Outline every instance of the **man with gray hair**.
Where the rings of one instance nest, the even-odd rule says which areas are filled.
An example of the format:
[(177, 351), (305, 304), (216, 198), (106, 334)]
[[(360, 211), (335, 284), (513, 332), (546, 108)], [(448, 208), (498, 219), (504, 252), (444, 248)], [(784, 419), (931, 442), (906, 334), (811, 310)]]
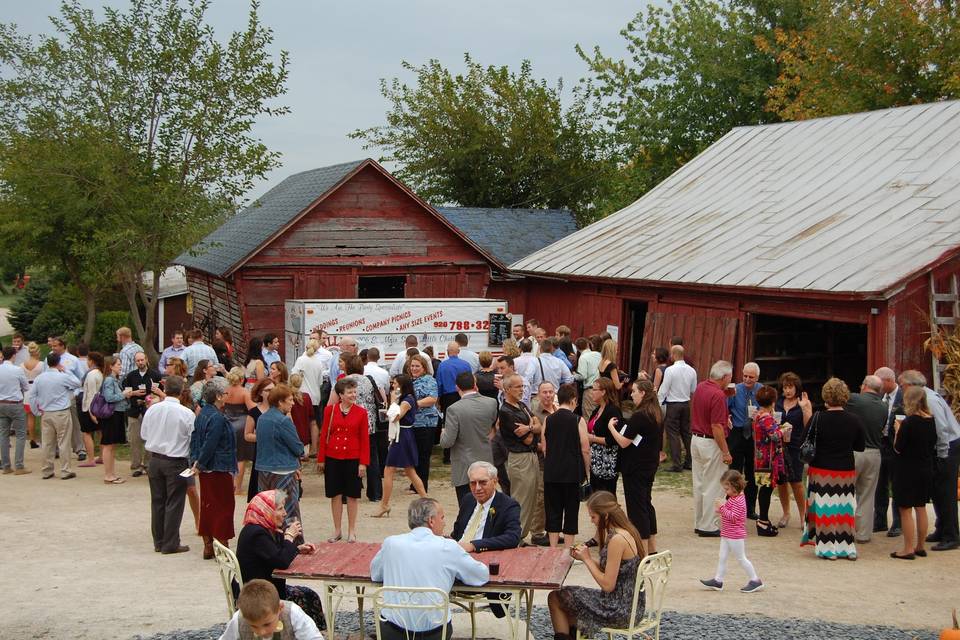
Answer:
[(151, 526), (154, 551), (166, 554), (174, 554), (189, 551), (189, 546), (181, 545), (179, 533), (188, 482), (179, 474), (187, 468), (191, 438), (194, 428), (195, 413), (178, 402), (185, 385), (184, 378), (173, 375), (166, 378), (166, 396), (163, 401), (152, 404), (146, 411), (141, 422), (141, 432), (147, 451), (151, 453), (148, 470), (151, 499)]
[(859, 393), (852, 394), (845, 408), (850, 414), (857, 416), (862, 423), (865, 435), (865, 451), (854, 451), (856, 475), (855, 487), (856, 499), (855, 522), (855, 538), (857, 543), (868, 543), (872, 536), (874, 521), (874, 503), (881, 465), (881, 442), (888, 415), (888, 406), (882, 399), (883, 383), (877, 375), (867, 375), (863, 381)]
[(459, 511), (451, 536), (467, 551), (474, 552), (514, 548), (520, 544), (521, 536), (521, 527), (520, 523), (521, 507), (517, 501), (497, 490), (498, 480), (498, 472), (494, 465), (485, 461), (477, 461), (470, 465), (467, 473), (470, 491), (460, 500)]
[(727, 438), (728, 449), (733, 459), (730, 468), (741, 472), (746, 480), (745, 495), (748, 519), (757, 519), (755, 507), (758, 490), (754, 473), (754, 460), (755, 452), (753, 438), (753, 420), (758, 404), (756, 397), (757, 390), (763, 386), (759, 384), (760, 367), (756, 362), (748, 362), (742, 368), (742, 383), (735, 384), (735, 394), (727, 399), (728, 408), (731, 418), (732, 427)]
[(710, 370), (709, 378), (698, 385), (693, 395), (691, 411), (691, 425), (692, 441), (691, 445), (692, 463), (695, 533), (702, 537), (720, 537), (719, 518), (714, 510), (714, 501), (723, 497), (724, 491), (720, 479), (732, 460), (727, 444), (730, 421), (725, 391), (732, 378), (732, 366), (728, 361), (716, 361)]
[[(891, 499), (892, 495), (891, 487), (895, 455), (892, 445), (894, 416), (903, 413), (903, 391), (897, 383), (896, 373), (890, 367), (880, 367), (874, 373), (881, 381), (883, 394), (882, 400), (887, 407), (887, 418), (881, 437), (881, 463), (874, 503), (874, 533), (887, 531), (887, 537), (898, 537), (902, 534), (899, 509)], [(888, 508), (891, 512), (891, 523), (888, 530), (887, 517)]]
[[(457, 580), (467, 585), (478, 586), (490, 580), (487, 566), (471, 557), (455, 540), (443, 537), (445, 518), (442, 506), (434, 498), (418, 498), (411, 503), (408, 512), (409, 533), (386, 537), (370, 566), (372, 581), (400, 588), (436, 588), (448, 593)], [(386, 640), (406, 640), (410, 638), (429, 640), (452, 637), (452, 625), (449, 613), (445, 619), (439, 617), (439, 611), (399, 609), (392, 609), (387, 606), (381, 610), (381, 619), (376, 621), (382, 638)], [(434, 604), (438, 602), (434, 594), (413, 594), (408, 597), (396, 591), (386, 591), (383, 596), (385, 603)]]
[(936, 516), (934, 531), (926, 537), (926, 541), (937, 543), (930, 548), (935, 551), (960, 549), (960, 528), (958, 528), (958, 513), (956, 489), (960, 467), (960, 426), (949, 404), (935, 391), (927, 387), (925, 377), (921, 372), (914, 370), (907, 370), (900, 375), (900, 386), (905, 387), (916, 386), (924, 388), (929, 409), (934, 419), (937, 433), (936, 458), (933, 492), (933, 503)]

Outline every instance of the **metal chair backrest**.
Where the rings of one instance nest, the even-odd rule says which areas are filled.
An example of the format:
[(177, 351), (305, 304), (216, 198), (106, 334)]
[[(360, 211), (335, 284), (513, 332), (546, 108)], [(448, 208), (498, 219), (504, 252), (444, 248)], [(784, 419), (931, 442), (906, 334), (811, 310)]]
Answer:
[[(439, 640), (446, 640), (446, 632), (450, 606), (448, 593), (436, 588), (382, 586), (373, 592), (374, 612), (374, 621), (376, 625), (377, 640), (381, 640), (380, 622), (382, 618), (381, 611), (385, 609), (396, 612), (411, 626), (416, 626), (425, 629), (442, 628)], [(384, 599), (384, 594), (390, 594), (390, 602)], [(414, 632), (408, 631), (408, 637)]]
[[(634, 627), (656, 629), (659, 636), (659, 627), (667, 583), (672, 563), (672, 552), (668, 550), (646, 556), (638, 566), (632, 604), (630, 621)], [(636, 619), (640, 592), (644, 592), (644, 611), (640, 620)]]
[(232, 584), (235, 580), (237, 585), (242, 587), (243, 582), (239, 563), (235, 554), (228, 547), (215, 540), (213, 542), (214, 554), (219, 570), (222, 584), (226, 597), (229, 617), (233, 616), (236, 610), (236, 603), (233, 592)]

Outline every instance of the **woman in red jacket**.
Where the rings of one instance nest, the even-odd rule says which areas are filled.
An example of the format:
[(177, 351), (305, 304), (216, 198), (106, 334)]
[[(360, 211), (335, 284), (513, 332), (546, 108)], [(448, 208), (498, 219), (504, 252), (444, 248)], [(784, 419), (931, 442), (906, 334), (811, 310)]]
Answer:
[(334, 389), (339, 398), (338, 403), (327, 406), (324, 410), (319, 446), (318, 471), (325, 474), (325, 494), (330, 499), (335, 532), (328, 542), (335, 542), (342, 539), (342, 496), (347, 496), (348, 532), (347, 542), (356, 542), (356, 521), (362, 482), (370, 456), (367, 411), (356, 403), (357, 395), (357, 383), (355, 379), (345, 378), (337, 381)]

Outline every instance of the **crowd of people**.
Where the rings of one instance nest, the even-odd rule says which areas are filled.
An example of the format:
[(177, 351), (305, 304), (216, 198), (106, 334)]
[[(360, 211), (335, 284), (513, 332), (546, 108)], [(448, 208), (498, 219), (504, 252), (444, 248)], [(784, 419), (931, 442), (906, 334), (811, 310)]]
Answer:
[[(373, 569), (391, 584), (407, 585), (410, 563), (425, 553), (457, 556), (420, 586), (486, 579), (464, 553), (529, 545), (564, 546), (589, 569), (599, 589), (564, 588), (550, 597), (551, 616), (558, 637), (575, 637), (576, 630), (621, 623), (640, 559), (658, 550), (658, 522), (651, 494), (656, 473), (692, 471), (694, 534), (722, 539), (716, 575), (701, 581), (706, 588), (722, 590), (727, 557), (732, 554), (747, 573), (746, 594), (764, 587), (745, 551), (746, 521), (755, 520), (757, 536), (775, 537), (791, 523), (791, 497), (802, 527), (801, 544), (812, 545), (818, 558), (856, 560), (858, 546), (880, 531), (904, 540), (892, 558), (911, 559), (959, 547), (956, 492), (960, 450), (960, 425), (946, 401), (928, 386), (921, 372), (879, 368), (853, 394), (842, 380), (832, 377), (819, 390), (824, 408), (816, 410), (798, 375), (784, 372), (775, 385), (761, 384), (759, 365), (747, 362), (736, 385), (730, 362), (714, 362), (703, 380), (688, 361), (681, 337), (651, 353), (651, 366), (633, 379), (617, 368), (617, 342), (607, 333), (573, 339), (564, 325), (551, 336), (534, 319), (517, 326), (498, 354), (471, 351), (466, 334), (457, 334), (442, 359), (412, 336), (387, 370), (378, 348), (360, 350), (355, 339), (341, 336), (333, 348), (324, 332), (314, 332), (290, 370), (280, 359), (278, 337), (270, 333), (250, 340), (241, 363), (228, 328), (220, 328), (209, 345), (200, 329), (174, 333), (155, 370), (127, 327), (117, 329), (118, 352), (104, 355), (79, 345), (72, 353), (59, 337), (50, 337), (48, 356), (16, 335), (0, 363), (0, 425), (3, 474), (25, 475), (24, 447), (43, 447), (42, 478), (74, 479), (72, 453), (80, 467), (103, 466), (103, 483), (117, 486), (127, 481), (116, 468), (115, 445), (130, 444), (130, 476), (150, 479), (153, 549), (162, 554), (185, 553), (178, 529), (188, 502), (207, 558), (213, 558), (213, 540), (228, 546), (233, 538), (236, 495), (248, 503), (236, 547), (244, 578), (258, 587), (256, 614), (311, 620), (318, 630), (325, 627), (318, 596), (308, 589), (289, 587), (271, 574), (316, 547), (305, 541), (301, 512), (302, 476), (312, 465), (322, 474), (332, 513), (327, 543), (357, 541), (359, 500), (380, 502), (374, 517), (390, 517), (397, 470), (417, 497), (407, 514), (411, 533), (387, 538)], [(437, 444), (445, 451), (459, 508), (450, 541), (444, 541), (443, 510), (429, 495), (432, 451)], [(578, 545), (580, 507), (584, 500), (595, 530), (588, 541)], [(775, 493), (783, 515), (774, 523), (769, 510)], [(937, 518), (930, 532), (925, 504), (932, 499)], [(264, 579), (290, 607), (278, 610)], [(386, 624), (403, 630), (404, 619), (386, 617)], [(590, 554), (589, 547), (599, 546), (599, 563)], [(622, 479), (623, 509), (616, 499)], [(39, 445), (35, 419), (41, 416)]]

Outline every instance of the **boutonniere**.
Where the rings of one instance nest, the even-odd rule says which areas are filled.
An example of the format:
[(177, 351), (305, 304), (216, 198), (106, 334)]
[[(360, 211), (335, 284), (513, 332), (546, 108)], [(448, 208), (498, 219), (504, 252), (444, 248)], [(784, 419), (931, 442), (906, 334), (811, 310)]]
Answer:
[(496, 509), (492, 507), (491, 507), (488, 512), (488, 518), (493, 518), (496, 514)]

